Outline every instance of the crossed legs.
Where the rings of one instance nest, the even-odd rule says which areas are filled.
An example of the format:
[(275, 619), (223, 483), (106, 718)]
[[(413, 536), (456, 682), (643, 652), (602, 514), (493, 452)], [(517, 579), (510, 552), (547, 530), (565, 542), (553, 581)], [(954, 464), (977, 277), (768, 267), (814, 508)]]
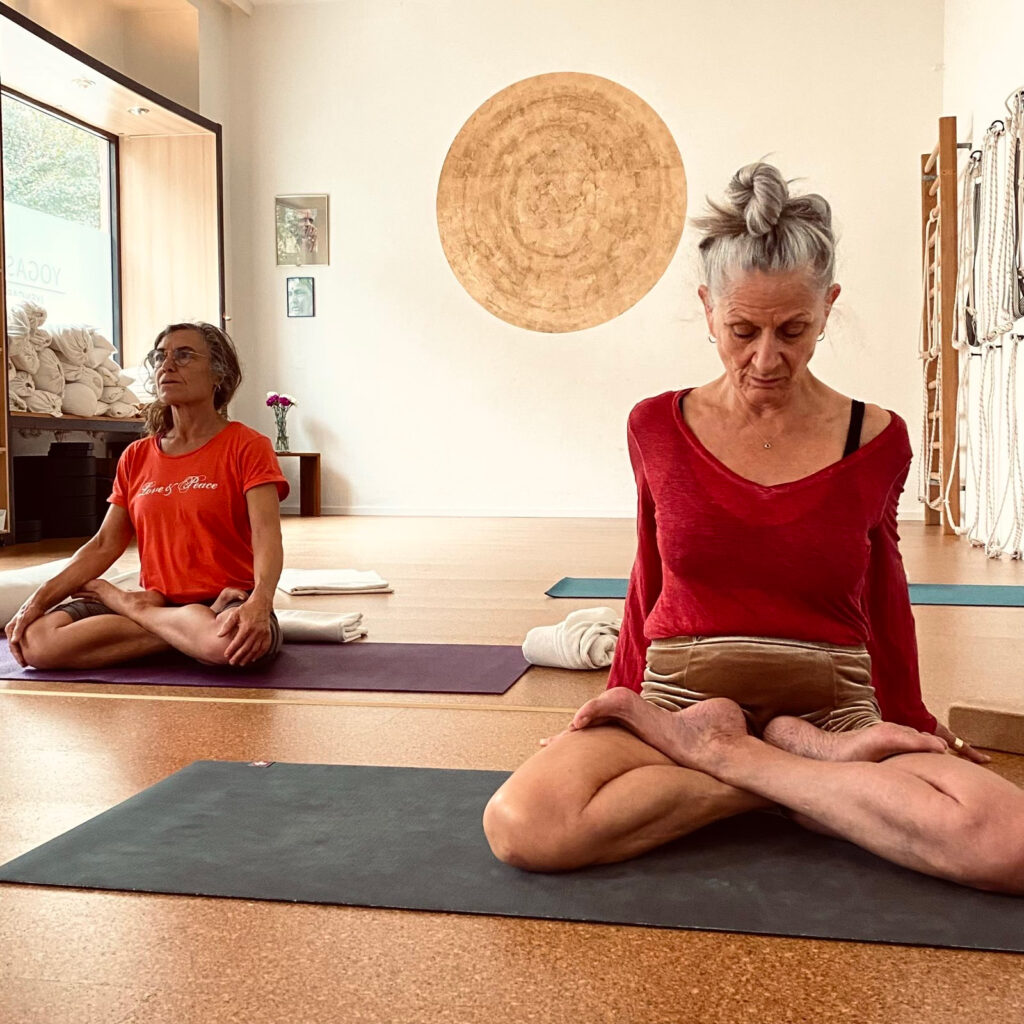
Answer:
[(205, 664), (226, 664), (225, 651), (232, 637), (218, 635), (217, 611), (230, 600), (247, 596), (243, 591), (225, 590), (212, 606), (196, 604), (180, 606), (168, 605), (162, 596), (156, 591), (124, 592), (104, 581), (94, 580), (86, 588), (89, 594), (109, 607), (114, 614), (98, 615), (76, 620), (65, 612), (53, 611), (31, 623), (22, 640), (22, 650), (29, 664), (38, 669), (57, 668), (99, 668), (171, 649), (175, 649)]
[(769, 724), (764, 741), (748, 735), (742, 713), (735, 703), (719, 697), (678, 713), (661, 710), (621, 687), (581, 707), (569, 732), (532, 757), (497, 791), (484, 813), (484, 829), (497, 857), (524, 869), (550, 871), (626, 859), (722, 818), (753, 809), (782, 805), (803, 825), (844, 838), (903, 866), (979, 888), (1024, 894), (1024, 792), (985, 768), (940, 752), (941, 740), (887, 723), (851, 734), (825, 734), (799, 719), (780, 717)]

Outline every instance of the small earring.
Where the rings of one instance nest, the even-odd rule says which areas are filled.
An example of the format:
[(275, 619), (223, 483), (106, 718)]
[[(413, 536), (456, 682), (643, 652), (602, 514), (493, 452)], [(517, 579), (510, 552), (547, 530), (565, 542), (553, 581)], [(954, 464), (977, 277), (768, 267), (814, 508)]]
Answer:
[(817, 343), (821, 343), (824, 339), (826, 335), (824, 329), (817, 337), (816, 340)]
[(709, 333), (708, 338), (709, 343), (716, 345), (717, 345), (717, 338)]

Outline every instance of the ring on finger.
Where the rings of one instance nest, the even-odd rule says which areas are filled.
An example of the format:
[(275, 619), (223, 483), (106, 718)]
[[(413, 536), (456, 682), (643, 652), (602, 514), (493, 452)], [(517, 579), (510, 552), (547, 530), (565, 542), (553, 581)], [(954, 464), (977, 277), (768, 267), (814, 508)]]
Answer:
[(957, 754), (961, 753), (966, 745), (964, 740), (959, 737), (954, 737), (952, 745), (954, 750)]

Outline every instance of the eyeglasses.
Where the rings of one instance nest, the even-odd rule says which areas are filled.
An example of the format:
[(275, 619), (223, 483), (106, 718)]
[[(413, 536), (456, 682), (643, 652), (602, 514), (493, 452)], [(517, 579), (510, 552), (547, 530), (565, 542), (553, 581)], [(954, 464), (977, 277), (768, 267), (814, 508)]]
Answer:
[(194, 360), (202, 358), (202, 354), (190, 348), (175, 348), (170, 350), (162, 349), (155, 349), (151, 354), (151, 359), (153, 366), (159, 368), (168, 360), (180, 367), (186, 366)]

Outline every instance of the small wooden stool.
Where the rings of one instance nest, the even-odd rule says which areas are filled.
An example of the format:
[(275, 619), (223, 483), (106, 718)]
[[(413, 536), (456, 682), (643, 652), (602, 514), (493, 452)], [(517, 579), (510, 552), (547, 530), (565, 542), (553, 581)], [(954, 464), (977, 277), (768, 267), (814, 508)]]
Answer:
[(300, 516), (321, 516), (321, 484), (320, 461), (321, 457), (319, 452), (297, 452), (293, 451), (283, 452), (276, 452), (278, 459), (291, 457), (299, 458), (299, 464)]

